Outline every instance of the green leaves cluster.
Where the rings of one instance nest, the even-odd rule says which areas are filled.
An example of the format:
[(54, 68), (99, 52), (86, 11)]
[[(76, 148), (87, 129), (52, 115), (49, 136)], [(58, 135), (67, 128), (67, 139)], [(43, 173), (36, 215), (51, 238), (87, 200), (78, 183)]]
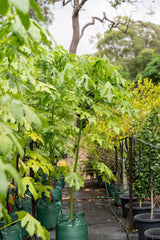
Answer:
[(28, 30), (30, 26), (31, 22), (29, 14), (30, 7), (32, 7), (34, 9), (38, 16), (41, 21), (44, 21), (43, 15), (42, 15), (37, 3), (33, 0), (4, 0), (6, 1), (0, 0), (0, 7), (1, 5), (0, 14), (3, 16), (10, 14), (15, 14), (16, 11), (16, 13), (19, 17), (22, 23), (26, 30)]
[[(138, 79), (141, 74), (152, 60), (159, 52), (160, 48), (159, 40), (160, 40), (159, 30), (159, 26), (155, 24), (148, 22), (135, 22), (130, 19), (127, 20), (127, 17), (125, 17), (128, 22), (128, 27), (127, 31), (123, 32), (120, 30), (115, 29), (107, 30), (104, 34), (104, 36), (100, 36), (98, 35), (94, 38), (98, 41), (96, 45), (97, 49), (96, 56), (101, 57), (105, 55), (109, 58), (111, 62), (117, 66), (119, 71), (126, 79), (133, 80)], [(144, 76), (148, 78), (147, 74), (146, 70)], [(120, 22), (117, 16), (117, 18), (114, 20)], [(121, 1), (117, 1), (118, 6), (119, 4)]]
[[(48, 198), (50, 194), (50, 187), (41, 185), (41, 174), (45, 173), (48, 179), (56, 173), (59, 177), (59, 172), (52, 167), (67, 153), (75, 158), (73, 142), (76, 138), (80, 128), (84, 137), (84, 130), (88, 129), (93, 145), (96, 140), (103, 145), (102, 137), (100, 133), (96, 130), (98, 121), (106, 120), (107, 123), (106, 128), (115, 130), (118, 118), (125, 113), (133, 114), (129, 101), (129, 96), (126, 92), (127, 87), (127, 83), (110, 63), (106, 56), (100, 59), (86, 56), (78, 57), (67, 52), (61, 47), (50, 48), (50, 46), (42, 44), (42, 42), (47, 42), (47, 37), (37, 23), (29, 19), (29, 11), (30, 5), (41, 16), (38, 8), (36, 4), (33, 0), (23, 1), (8, 0), (4, 6), (0, 13), (3, 17), (1, 21), (0, 40), (0, 145), (0, 177), (3, 183), (0, 189), (0, 198), (1, 204), (4, 204), (10, 182), (13, 186), (12, 192), (14, 192), (17, 184), (20, 197), (24, 192), (27, 184), (35, 200), (42, 196), (43, 191)], [(83, 184), (83, 179), (76, 171), (77, 165), (74, 170), (67, 168), (57, 170), (63, 173), (70, 187), (74, 187), (78, 190)], [(39, 228), (39, 224), (28, 215), (24, 215), (22, 222), (23, 227), (28, 222), (28, 230), (31, 234), (35, 233), (43, 239), (48, 239), (48, 235), (43, 228)], [(102, 173), (107, 174), (108, 180), (114, 177), (107, 167), (101, 164), (95, 165)], [(75, 156), (78, 161), (78, 150)], [(36, 182), (34, 177), (39, 179), (40, 182)], [(20, 168), (17, 174), (16, 168)]]
[[(159, 183), (160, 185), (159, 176), (160, 163), (159, 159), (160, 155), (160, 150), (151, 147), (142, 143), (135, 142), (135, 159), (133, 169), (133, 173), (135, 180), (134, 184), (133, 185), (135, 194), (138, 194), (140, 198), (144, 193), (146, 197), (150, 197), (150, 190), (153, 190), (154, 198), (159, 192)], [(154, 109), (151, 109), (150, 113), (146, 119), (144, 125), (142, 129), (136, 133), (136, 137), (146, 142), (158, 147), (159, 145), (160, 139), (159, 130), (160, 132), (160, 127), (159, 114), (158, 110), (153, 108)]]

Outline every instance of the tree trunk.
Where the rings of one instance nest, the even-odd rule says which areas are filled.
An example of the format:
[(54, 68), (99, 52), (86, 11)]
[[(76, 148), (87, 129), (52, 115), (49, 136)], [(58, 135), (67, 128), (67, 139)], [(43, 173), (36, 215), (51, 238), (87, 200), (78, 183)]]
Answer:
[(79, 12), (76, 8), (77, 5), (78, 7), (79, 1), (80, 0), (75, 0), (74, 3), (74, 5), (72, 17), (72, 24), (73, 32), (72, 39), (69, 50), (70, 53), (74, 53), (76, 54), (78, 44), (79, 44), (80, 37), (79, 28)]

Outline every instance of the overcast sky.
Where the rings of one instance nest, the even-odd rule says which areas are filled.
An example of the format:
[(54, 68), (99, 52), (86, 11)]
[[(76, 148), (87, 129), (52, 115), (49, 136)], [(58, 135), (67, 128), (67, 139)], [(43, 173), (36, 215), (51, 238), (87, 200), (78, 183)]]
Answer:
[[(155, 23), (160, 24), (160, 0), (141, 0), (142, 3), (135, 7), (130, 7), (129, 5), (125, 4), (117, 10), (111, 8), (107, 1), (108, 0), (88, 0), (84, 6), (84, 9), (80, 13), (80, 26), (83, 27), (86, 23), (91, 21), (91, 17), (94, 16), (102, 17), (104, 12), (106, 12), (106, 16), (111, 19), (117, 15), (125, 15), (130, 16), (131, 14), (133, 18), (137, 20), (147, 21), (151, 21)], [(62, 45), (68, 51), (72, 36), (72, 21), (71, 23), (72, 9), (69, 3), (66, 7), (61, 7), (61, 3), (57, 3), (54, 7), (54, 19), (53, 24), (49, 26), (49, 30), (54, 38), (58, 45)], [(93, 53), (95, 50), (93, 45), (89, 43), (91, 36), (95, 36), (99, 31), (102, 35), (107, 29), (107, 21), (104, 25), (96, 20), (96, 24), (87, 28), (81, 40), (77, 50), (77, 54), (80, 55), (86, 54)], [(149, 5), (151, 10), (152, 8), (157, 13), (151, 16), (146, 13), (146, 8), (148, 9)]]

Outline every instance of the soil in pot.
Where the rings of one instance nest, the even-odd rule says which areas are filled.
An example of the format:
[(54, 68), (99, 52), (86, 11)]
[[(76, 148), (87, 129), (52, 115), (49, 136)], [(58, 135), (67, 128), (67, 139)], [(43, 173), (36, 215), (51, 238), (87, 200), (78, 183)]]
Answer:
[(144, 234), (147, 240), (160, 240), (160, 228), (152, 228), (147, 230), (144, 232)]
[[(122, 209), (122, 211), (123, 217), (127, 217), (127, 209), (125, 207), (126, 204), (129, 203), (129, 194), (123, 194), (119, 196), (121, 201)], [(133, 202), (138, 202), (138, 201), (137, 197), (133, 196), (133, 198), (132, 196)]]
[(154, 213), (153, 218), (152, 220), (151, 217), (150, 213), (145, 213), (143, 214), (139, 214), (134, 216), (134, 221), (135, 219), (136, 225), (138, 230), (139, 240), (147, 240), (147, 239), (144, 234), (145, 231), (151, 228), (158, 228), (160, 225), (160, 214), (156, 213)]
[[(142, 206), (140, 207), (138, 202), (133, 202), (133, 217), (138, 214), (145, 213), (150, 213), (151, 211), (151, 203), (149, 202), (144, 202), (140, 205)], [(127, 210), (127, 216), (129, 220), (129, 213), (130, 205), (128, 202), (125, 206), (125, 207)], [(136, 223), (134, 220), (133, 225), (134, 229), (138, 228), (136, 227)]]

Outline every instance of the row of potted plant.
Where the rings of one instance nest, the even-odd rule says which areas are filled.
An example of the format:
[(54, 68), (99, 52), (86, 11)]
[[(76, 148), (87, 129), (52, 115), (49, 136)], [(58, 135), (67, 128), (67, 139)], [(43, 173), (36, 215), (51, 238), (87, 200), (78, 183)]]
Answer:
[[(64, 228), (63, 223), (67, 221), (68, 235), (71, 227), (77, 222), (78, 226), (81, 226), (80, 222), (86, 224), (84, 215), (73, 213), (73, 207), (74, 189), (79, 190), (83, 183), (83, 179), (82, 174), (77, 173), (80, 145), (82, 139), (85, 139), (84, 129), (88, 126), (95, 126), (98, 120), (107, 119), (108, 124), (108, 128), (117, 131), (117, 123), (122, 114), (127, 113), (132, 115), (133, 111), (129, 104), (130, 96), (127, 92), (127, 83), (110, 63), (106, 56), (100, 59), (86, 56), (78, 57), (67, 52), (61, 47), (53, 47), (41, 27), (33, 20), (29, 18), (29, 5), (37, 12), (39, 17), (43, 19), (37, 4), (33, 1), (25, 1), (24, 5), (19, 1), (5, 1), (3, 12), (0, 8), (0, 15), (2, 13), (0, 37), (0, 105), (1, 105), (0, 116), (0, 218), (4, 220), (0, 229), (3, 235), (4, 230), (11, 226), (18, 226), (20, 222), (30, 236), (36, 235), (44, 240), (49, 238), (49, 234), (36, 218), (35, 204), (38, 200), (37, 208), (38, 212), (38, 218), (41, 222), (42, 206), (45, 206), (53, 192), (53, 187), (48, 183), (44, 185), (42, 175), (46, 174), (48, 180), (55, 176), (59, 179), (60, 175), (63, 174), (71, 189), (70, 213), (63, 217), (59, 224), (59, 229)], [(14, 191), (20, 205), (26, 191), (26, 185), (31, 193), (32, 211), (32, 215), (26, 211), (18, 211), (16, 217), (12, 219), (8, 214), (9, 208), (8, 202), (13, 203)], [(105, 164), (94, 161), (94, 166), (101, 172), (103, 180), (109, 181), (115, 178), (111, 171)], [(66, 166), (58, 167), (57, 162), (67, 154), (75, 158), (73, 169)], [(103, 145), (104, 138), (95, 131), (90, 133), (91, 139), (93, 143), (101, 142)], [(58, 204), (51, 199), (50, 206)], [(65, 235), (71, 239), (67, 234), (67, 230), (65, 226)], [(28, 196), (25, 201), (31, 201)], [(62, 239), (60, 233), (56, 234)], [(78, 239), (78, 236), (71, 237)], [(5, 203), (10, 196), (10, 200)]]
[[(133, 142), (133, 154), (132, 158), (133, 162), (133, 191), (134, 197), (132, 198), (133, 204), (133, 208), (134, 228), (138, 229), (139, 238), (140, 240), (153, 239), (160, 239), (159, 231), (160, 217), (160, 213), (159, 209), (155, 208), (159, 194), (159, 188), (160, 184), (159, 177), (159, 171), (160, 161), (159, 163), (160, 149), (159, 144), (160, 140), (159, 131), (160, 127), (159, 114), (159, 109), (151, 109), (150, 113), (147, 117), (143, 127), (136, 134), (134, 138), (132, 138)], [(121, 195), (120, 197), (122, 202), (123, 212), (123, 216), (126, 217), (129, 212), (130, 207), (129, 200), (129, 195)], [(128, 159), (126, 161), (126, 169), (127, 175), (129, 174)], [(143, 201), (147, 199), (150, 201)], [(155, 227), (155, 230), (151, 229)]]

